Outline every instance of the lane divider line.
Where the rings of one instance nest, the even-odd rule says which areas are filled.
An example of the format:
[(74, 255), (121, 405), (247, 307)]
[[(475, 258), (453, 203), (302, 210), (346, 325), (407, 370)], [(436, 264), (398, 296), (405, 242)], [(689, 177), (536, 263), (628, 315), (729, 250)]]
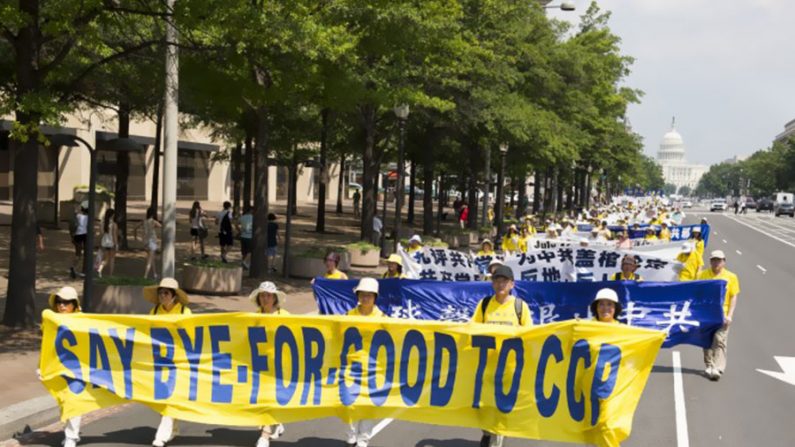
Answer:
[(372, 432), (371, 437), (375, 437), (378, 433), (391, 423), (395, 419), (389, 418), (381, 420), (373, 429)]
[(689, 447), (689, 441), (687, 421), (681, 365), (681, 356), (679, 351), (673, 351), (672, 354), (674, 387), (675, 409), (676, 420), (677, 442), (677, 447)]
[(727, 217), (727, 218), (747, 227), (776, 240), (794, 248), (795, 248), (795, 243), (790, 242), (774, 235), (767, 233), (756, 227), (741, 221), (735, 218)]
[(727, 240), (725, 239), (721, 240), (724, 242), (722, 243), (727, 243)]
[(742, 255), (742, 252), (740, 250), (736, 250), (736, 252), (738, 255)]
[(757, 268), (761, 271), (762, 271), (763, 274), (765, 274), (767, 270), (763, 267), (761, 265), (757, 265)]

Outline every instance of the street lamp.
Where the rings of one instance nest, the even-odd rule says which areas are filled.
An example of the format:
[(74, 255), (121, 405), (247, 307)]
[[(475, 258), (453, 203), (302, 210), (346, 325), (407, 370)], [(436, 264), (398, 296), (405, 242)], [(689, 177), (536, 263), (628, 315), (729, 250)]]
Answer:
[(397, 253), (397, 248), (400, 237), (401, 217), (404, 187), (404, 156), (405, 134), (405, 125), (410, 112), (408, 104), (402, 104), (394, 107), (394, 112), (398, 119), (399, 131), (398, 159), (397, 172), (396, 201), (395, 219), (394, 228), (394, 252)]
[[(78, 147), (81, 143), (89, 152), (90, 160), (88, 221), (86, 239), (86, 246), (84, 252), (83, 269), (84, 273), (83, 298), (83, 307), (89, 311), (93, 286), (93, 256), (95, 229), (94, 224), (95, 214), (96, 178), (97, 174), (96, 161), (96, 150), (90, 143), (78, 136), (65, 134), (56, 134), (49, 137), (51, 147)], [(128, 138), (117, 138), (106, 142), (107, 148), (118, 152), (129, 151), (138, 151), (142, 149), (141, 145)]]
[(567, 12), (574, 11), (576, 10), (576, 6), (571, 2), (565, 2), (565, 1), (558, 5), (546, 5), (545, 4), (544, 9), (560, 9)]
[(503, 219), (504, 196), (503, 187), (504, 181), (505, 161), (507, 152), (509, 147), (507, 143), (502, 143), (499, 147), (501, 156), (500, 167), (498, 178), (496, 198), (495, 200), (496, 208), (495, 214), (497, 226), (497, 241), (499, 241), (502, 235)]

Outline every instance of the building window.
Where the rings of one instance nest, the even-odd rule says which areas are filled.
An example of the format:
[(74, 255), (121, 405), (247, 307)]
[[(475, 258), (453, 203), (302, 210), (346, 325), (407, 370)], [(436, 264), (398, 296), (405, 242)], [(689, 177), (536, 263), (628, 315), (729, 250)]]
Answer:
[[(127, 184), (127, 196), (128, 200), (146, 200), (146, 176), (145, 151), (135, 151), (126, 153), (129, 155), (129, 174)], [(118, 156), (118, 152), (110, 150), (97, 150), (97, 183), (105, 187), (110, 191), (116, 191), (116, 173)]]
[(209, 152), (184, 149), (178, 149), (177, 198), (183, 200), (207, 200), (208, 194), (209, 172)]

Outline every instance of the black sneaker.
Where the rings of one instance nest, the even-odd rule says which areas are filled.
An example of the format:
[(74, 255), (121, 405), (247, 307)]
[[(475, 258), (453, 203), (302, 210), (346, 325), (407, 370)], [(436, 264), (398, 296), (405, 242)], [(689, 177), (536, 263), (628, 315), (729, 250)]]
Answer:
[(76, 273), (74, 267), (70, 267), (70, 275), (71, 279), (76, 279)]
[(491, 435), (489, 434), (483, 434), (483, 435), (480, 442), (480, 447), (489, 447), (491, 442)]

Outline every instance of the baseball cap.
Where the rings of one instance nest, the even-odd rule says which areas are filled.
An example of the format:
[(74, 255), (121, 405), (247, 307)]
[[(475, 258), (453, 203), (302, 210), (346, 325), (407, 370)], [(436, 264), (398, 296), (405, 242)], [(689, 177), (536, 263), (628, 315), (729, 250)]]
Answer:
[(717, 259), (715, 258), (724, 259), (725, 261), (726, 258), (725, 253), (721, 250), (714, 250), (716, 251), (712, 251), (710, 255), (710, 259)]
[(514, 280), (514, 276), (513, 271), (509, 266), (501, 265), (496, 269), (492, 275), (492, 279), (499, 277), (508, 278), (506, 279)]

